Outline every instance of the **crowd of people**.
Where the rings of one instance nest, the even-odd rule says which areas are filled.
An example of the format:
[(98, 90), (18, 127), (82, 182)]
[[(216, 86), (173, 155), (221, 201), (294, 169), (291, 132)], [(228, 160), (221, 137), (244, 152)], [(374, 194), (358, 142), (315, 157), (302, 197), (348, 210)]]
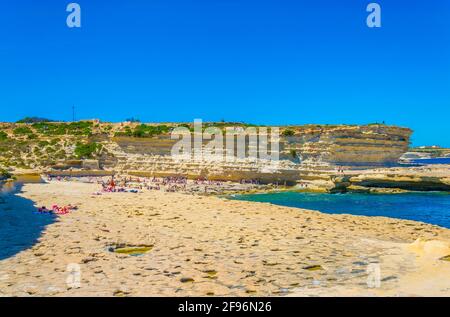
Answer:
[(101, 193), (122, 192), (128, 192), (137, 193), (144, 190), (161, 190), (167, 192), (186, 192), (209, 193), (218, 193), (237, 186), (248, 188), (259, 186), (260, 180), (242, 180), (238, 183), (234, 183), (208, 179), (204, 177), (200, 177), (189, 181), (187, 177), (181, 176), (155, 177), (112, 176), (84, 177), (63, 177), (59, 176), (55, 177), (47, 176), (47, 181), (68, 181), (76, 179), (78, 181), (101, 185), (101, 191), (94, 193), (101, 196)]
[(256, 179), (242, 179), (240, 182), (240, 184), (249, 184), (260, 185), (260, 181)]

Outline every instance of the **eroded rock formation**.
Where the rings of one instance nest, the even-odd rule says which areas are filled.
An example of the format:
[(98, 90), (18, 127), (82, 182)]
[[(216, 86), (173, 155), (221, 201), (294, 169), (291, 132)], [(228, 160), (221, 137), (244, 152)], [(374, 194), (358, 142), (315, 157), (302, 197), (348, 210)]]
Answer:
[(314, 165), (317, 163), (326, 163), (332, 165), (339, 165), (353, 167), (358, 167), (391, 166), (396, 165), (400, 156), (408, 150), (409, 140), (412, 133), (411, 129), (390, 126), (378, 125), (354, 126), (346, 126), (305, 126), (295, 128), (295, 135), (286, 138), (286, 149), (296, 151), (300, 157), (303, 164)]
[(279, 156), (281, 160), (275, 168), (263, 160), (239, 159), (228, 161), (189, 160), (180, 162), (173, 160), (170, 154), (173, 146), (177, 140), (173, 140), (168, 136), (160, 136), (149, 139), (125, 137), (113, 138), (106, 146), (109, 152), (113, 154), (117, 161), (114, 165), (107, 163), (101, 162), (101, 166), (123, 172), (129, 172), (139, 175), (155, 175), (159, 176), (170, 175), (184, 175), (190, 177), (207, 177), (213, 179), (238, 180), (243, 179), (259, 179), (266, 182), (294, 182), (308, 176), (304, 171), (313, 170), (315, 175), (318, 170), (335, 170), (337, 165), (344, 166), (348, 168), (358, 168), (395, 165), (402, 154), (407, 151), (411, 129), (377, 125), (369, 126), (314, 126), (283, 128), (282, 133), (291, 135), (280, 136)]

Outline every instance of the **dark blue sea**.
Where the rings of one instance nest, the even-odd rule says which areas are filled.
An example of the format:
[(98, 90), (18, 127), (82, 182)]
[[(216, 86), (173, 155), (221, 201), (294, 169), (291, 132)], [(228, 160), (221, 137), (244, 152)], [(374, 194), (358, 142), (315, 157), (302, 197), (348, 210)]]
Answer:
[(326, 213), (335, 214), (348, 214), (370, 216), (382, 216), (419, 221), (450, 228), (450, 193), (413, 193), (391, 194), (359, 194), (355, 193), (335, 194), (302, 193), (294, 192), (284, 192), (282, 193), (259, 194), (245, 195), (234, 195), (232, 199), (271, 203), (284, 206), (295, 207), (316, 210)]
[(446, 158), (433, 158), (425, 159), (411, 160), (410, 162), (414, 164), (426, 165), (431, 164), (450, 164), (450, 157)]

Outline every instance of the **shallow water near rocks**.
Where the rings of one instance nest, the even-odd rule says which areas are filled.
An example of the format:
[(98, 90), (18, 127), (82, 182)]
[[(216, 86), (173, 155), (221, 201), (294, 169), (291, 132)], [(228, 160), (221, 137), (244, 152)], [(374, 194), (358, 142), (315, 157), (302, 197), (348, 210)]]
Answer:
[(254, 194), (248, 195), (236, 195), (230, 198), (233, 199), (260, 202), (266, 202), (278, 205), (316, 210), (326, 213), (335, 214), (347, 214), (369, 216), (381, 216), (418, 221), (450, 228), (450, 194), (433, 192), (425, 193), (379, 194), (361, 194), (357, 193), (337, 194), (306, 193), (292, 192), (284, 192), (282, 193)]

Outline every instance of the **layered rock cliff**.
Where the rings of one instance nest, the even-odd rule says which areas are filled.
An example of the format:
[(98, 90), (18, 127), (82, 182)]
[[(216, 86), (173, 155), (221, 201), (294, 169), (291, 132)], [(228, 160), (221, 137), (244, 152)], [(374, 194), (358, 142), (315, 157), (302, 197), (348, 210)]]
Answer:
[(412, 133), (411, 129), (390, 126), (378, 125), (369, 125), (365, 126), (311, 126), (295, 127), (293, 136), (286, 137), (286, 149), (297, 151), (302, 163), (306, 165), (314, 165), (317, 163), (326, 163), (332, 165), (337, 165), (353, 167), (362, 167), (389, 166), (396, 165), (400, 156), (408, 150), (409, 140)]
[[(191, 160), (177, 161), (172, 158), (171, 150), (177, 140), (171, 140), (170, 131), (175, 127), (183, 126), (191, 130), (193, 125), (185, 124), (146, 125), (134, 123), (123, 123), (115, 124), (95, 122), (79, 122), (74, 123), (1, 124), (2, 138), (0, 142), (0, 164), (7, 168), (26, 168), (39, 171), (72, 170), (106, 171), (144, 175), (156, 175), (160, 176), (179, 175), (227, 180), (258, 179), (264, 182), (286, 182), (290, 183), (318, 176), (318, 171), (335, 171), (338, 166), (345, 166), (345, 170), (395, 165), (402, 154), (408, 150), (411, 129), (382, 125), (351, 126), (347, 125), (312, 125), (284, 127), (280, 129), (279, 146), (279, 161), (275, 167), (264, 159), (235, 158), (231, 160)], [(220, 130), (234, 124), (218, 123)], [(247, 153), (252, 145), (247, 136)], [(250, 127), (258, 131), (259, 127), (242, 125), (243, 129)], [(269, 141), (268, 151), (275, 151)], [(224, 151), (230, 148), (223, 144)], [(327, 178), (324, 182), (334, 182)]]
[(347, 170), (343, 173), (335, 173), (331, 171), (319, 170), (303, 170), (301, 173), (298, 189), (303, 190), (316, 191), (332, 193), (359, 192), (357, 193), (401, 193), (407, 191), (439, 191), (450, 192), (450, 165), (430, 165), (432, 166), (410, 167), (401, 167), (381, 168), (361, 170)]
[(382, 169), (365, 171), (356, 175), (349, 175), (348, 180), (350, 184), (349, 190), (355, 191), (359, 188), (367, 188), (376, 189), (381, 188), (410, 190), (421, 191), (450, 191), (450, 167), (446, 165), (433, 165), (433, 166), (410, 168), (400, 168)]
[(285, 181), (290, 182), (301, 179), (302, 170), (310, 168), (317, 170), (334, 170), (337, 165), (344, 165), (350, 168), (355, 168), (396, 165), (399, 157), (407, 150), (411, 131), (401, 127), (375, 126), (309, 126), (284, 128), (281, 133), (279, 149), (280, 164), (275, 168), (270, 168), (265, 160), (236, 159), (230, 162), (204, 161), (191, 160), (182, 162), (176, 162), (171, 159), (170, 152), (176, 140), (171, 140), (169, 136), (161, 136), (150, 139), (142, 139), (126, 137), (114, 138), (108, 149), (117, 158), (117, 163), (113, 168), (122, 171), (129, 171), (143, 175), (163, 175), (180, 174), (192, 177), (201, 176), (217, 179), (237, 180), (242, 179), (260, 179), (264, 181)]
[(239, 181), (243, 179), (258, 179), (263, 182), (279, 182), (294, 183), (298, 178), (298, 170), (299, 166), (289, 160), (280, 160), (276, 165), (266, 160), (256, 160), (248, 158), (241, 159), (235, 158), (229, 161), (222, 160), (194, 159), (184, 159), (179, 160), (175, 159), (171, 156), (171, 149), (178, 140), (173, 140), (166, 136), (155, 138), (150, 142), (146, 139), (139, 139), (126, 137), (114, 138), (112, 142), (107, 145), (109, 152), (113, 154), (117, 161), (114, 166), (106, 166), (102, 164), (105, 168), (111, 168), (119, 172), (143, 176), (166, 176), (181, 175), (190, 178), (204, 177), (213, 180), (224, 180)]

